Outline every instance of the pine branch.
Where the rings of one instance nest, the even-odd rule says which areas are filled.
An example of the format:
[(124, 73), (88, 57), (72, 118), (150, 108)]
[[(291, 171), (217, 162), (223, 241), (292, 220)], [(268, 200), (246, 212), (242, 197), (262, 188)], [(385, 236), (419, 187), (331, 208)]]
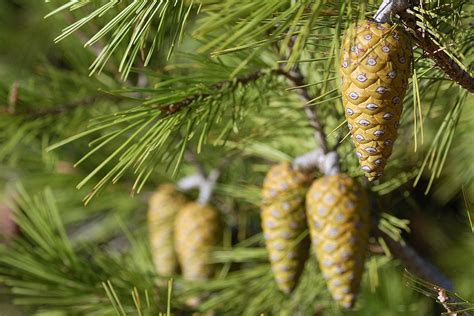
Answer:
[(446, 53), (445, 49), (436, 43), (417, 23), (417, 19), (411, 10), (406, 10), (414, 6), (413, 1), (407, 0), (384, 0), (373, 19), (382, 23), (389, 21), (391, 17), (397, 14), (401, 17), (402, 22), (409, 31), (418, 46), (424, 50), (425, 54), (431, 58), (436, 64), (440, 68), (454, 81), (470, 92), (474, 94), (474, 77), (465, 70), (453, 59)]
[[(202, 100), (212, 96), (212, 93), (206, 93), (202, 92), (187, 97), (181, 101), (161, 106), (156, 106), (160, 111), (166, 115), (170, 115), (175, 113), (189, 106), (198, 100)], [(242, 77), (238, 77), (233, 80), (227, 80), (221, 81), (215, 84), (210, 87), (211, 90), (220, 90), (229, 84), (233, 83), (245, 85), (251, 82), (256, 81), (265, 74), (262, 70), (258, 70)]]
[[(90, 11), (84, 16), (64, 29), (61, 34), (55, 39), (57, 43), (91, 22), (100, 20), (109, 19), (106, 24), (101, 27), (83, 46), (92, 46), (107, 36), (107, 41), (91, 66), (91, 73), (100, 72), (111, 57), (119, 51), (122, 55), (118, 71), (122, 73), (122, 79), (126, 79), (136, 61), (140, 58), (146, 66), (156, 54), (156, 49), (162, 49), (165, 42), (169, 48), (167, 55), (168, 59), (175, 48), (181, 43), (185, 27), (192, 12), (198, 11), (198, 6), (191, 1), (172, 1), (168, 0), (160, 1), (134, 1), (123, 7), (121, 1), (109, 0), (94, 8), (91, 1), (82, 1), (79, 5), (77, 0), (71, 0), (49, 13), (46, 17), (68, 10), (72, 11), (89, 7)], [(112, 11), (116, 14), (105, 14)]]
[[(107, 315), (112, 314), (111, 305), (105, 304), (111, 296), (104, 292), (100, 285), (106, 282), (110, 286), (115, 285), (113, 296), (116, 301), (122, 300), (124, 309), (129, 310), (134, 304), (129, 290), (134, 288), (135, 293), (145, 294), (151, 315), (165, 309), (165, 303), (162, 299), (165, 289), (156, 287), (148, 267), (142, 264), (147, 261), (144, 242), (138, 243), (130, 238), (135, 250), (132, 260), (116, 254), (109, 254), (102, 249), (92, 248), (89, 243), (84, 243), (79, 247), (75, 247), (68, 236), (53, 194), (48, 188), (42, 195), (29, 196), (23, 187), (18, 187), (18, 196), (15, 201), (14, 218), (22, 233), (22, 238), (16, 239), (10, 248), (0, 247), (0, 284), (6, 285), (11, 289), (16, 304), (37, 307), (48, 314), (58, 311), (70, 314), (88, 314)], [(87, 251), (80, 250), (86, 247)]]
[[(293, 162), (293, 165), (296, 169), (305, 170), (316, 168), (320, 169), (324, 174), (329, 175), (335, 174), (339, 172), (339, 160), (340, 158), (336, 150), (330, 150), (327, 140), (327, 136), (324, 130), (323, 124), (318, 117), (316, 111), (310, 102), (314, 99), (310, 94), (307, 88), (307, 83), (301, 69), (298, 64), (293, 65), (289, 70), (285, 70), (286, 65), (282, 63), (277, 71), (278, 74), (282, 75), (292, 83), (295, 91), (300, 95), (300, 99), (304, 102), (304, 110), (310, 125), (314, 130), (314, 138), (319, 147), (311, 152), (296, 158)], [(295, 42), (295, 37), (292, 37), (288, 43), (288, 47), (291, 55)]]
[(474, 77), (465, 70), (454, 60), (446, 53), (445, 49), (436, 43), (417, 25), (415, 16), (406, 12), (404, 12), (399, 14), (402, 18), (403, 22), (410, 31), (413, 38), (417, 44), (425, 53), (429, 57), (435, 62), (437, 66), (445, 72), (448, 77), (470, 92), (474, 94)]
[(291, 71), (285, 71), (282, 64), (280, 68), (277, 73), (285, 77), (296, 87), (295, 91), (297, 91), (301, 98), (304, 103), (304, 109), (310, 125), (314, 130), (314, 136), (316, 141), (320, 146), (324, 154), (329, 153), (329, 147), (327, 141), (327, 137), (324, 131), (324, 127), (322, 123), (318, 118), (315, 110), (309, 102), (314, 98), (310, 96), (308, 89), (305, 86), (306, 82), (304, 77), (299, 67), (295, 66)]
[(440, 287), (436, 286), (435, 289), (437, 292), (437, 299), (440, 304), (441, 304), (448, 314), (448, 315), (459, 316), (472, 316), (473, 314), (467, 311), (459, 311), (459, 303), (462, 303), (455, 297), (454, 297), (444, 289)]
[(372, 231), (375, 236), (383, 238), (393, 256), (401, 261), (406, 267), (408, 271), (412, 272), (421, 278), (425, 279), (446, 289), (451, 290), (453, 289), (452, 281), (446, 276), (433, 264), (418, 254), (414, 248), (402, 241), (397, 241), (393, 239), (380, 229), (376, 223), (372, 227)]
[[(401, 260), (411, 270), (419, 276), (432, 281), (448, 289), (453, 289), (452, 282), (445, 276), (431, 263), (422, 257), (410, 246), (394, 240), (379, 229), (377, 225), (373, 225), (374, 235), (379, 235), (384, 239), (394, 256)], [(314, 111), (311, 107), (311, 112), (307, 119), (317, 124), (313, 127), (315, 130), (316, 139), (323, 138), (325, 146), (321, 146), (321, 150), (316, 150), (305, 155), (295, 159), (296, 165), (303, 166), (309, 162), (313, 162), (317, 166), (325, 173), (327, 173), (327, 160), (326, 156), (329, 152), (327, 148), (326, 136)], [(302, 99), (308, 102), (312, 99), (305, 87), (304, 77), (297, 67), (294, 73), (281, 71), (280, 69), (280, 73), (290, 80), (298, 89)], [(337, 156), (336, 161), (339, 161)]]
[(87, 96), (81, 99), (62, 104), (58, 104), (51, 107), (39, 106), (37, 108), (20, 111), (15, 110), (11, 111), (9, 107), (0, 107), (0, 114), (5, 114), (17, 116), (22, 116), (26, 117), (30, 119), (34, 119), (52, 115), (52, 116), (57, 115), (69, 113), (79, 108), (84, 107), (88, 107), (94, 105), (97, 101), (101, 100), (110, 99), (118, 99), (118, 97), (108, 94), (100, 94), (96, 95)]
[[(326, 156), (329, 152), (327, 141), (327, 136), (324, 131), (322, 123), (319, 120), (316, 113), (309, 103), (312, 99), (306, 87), (306, 83), (303, 75), (299, 67), (295, 66), (294, 68), (286, 73), (281, 66), (278, 72), (292, 82), (305, 104), (305, 111), (309, 121), (315, 132), (315, 139), (321, 145), (320, 149), (309, 153), (294, 160), (298, 166), (307, 165), (309, 160), (323, 172), (327, 175), (327, 164), (328, 160)], [(449, 289), (453, 288), (452, 282), (445, 276), (431, 263), (422, 257), (410, 246), (394, 240), (379, 229), (375, 224), (373, 228), (373, 233), (382, 237), (389, 247), (391, 252), (414, 272), (421, 277), (431, 280), (435, 283)], [(404, 10), (406, 7), (403, 1), (384, 1), (384, 6), (382, 10), (377, 13), (386, 17), (391, 15), (393, 10)], [(336, 155), (335, 164), (339, 160), (336, 152), (334, 151)], [(393, 6), (387, 4), (391, 2), (396, 2)]]
[(431, 297), (434, 299), (445, 309), (446, 313), (442, 313), (451, 316), (471, 316), (473, 315), (472, 311), (474, 311), (474, 304), (456, 294), (444, 288), (418, 277), (414, 275), (408, 271), (405, 271), (405, 276), (409, 282), (408, 284), (412, 287), (417, 291), (422, 293), (427, 296)]
[(99, 99), (99, 96), (89, 96), (82, 99), (63, 104), (59, 104), (49, 108), (47, 107), (40, 107), (36, 110), (20, 111), (12, 113), (16, 115), (26, 116), (30, 118), (38, 118), (50, 115), (57, 115), (67, 113), (72, 111), (80, 107), (84, 107), (92, 105)]

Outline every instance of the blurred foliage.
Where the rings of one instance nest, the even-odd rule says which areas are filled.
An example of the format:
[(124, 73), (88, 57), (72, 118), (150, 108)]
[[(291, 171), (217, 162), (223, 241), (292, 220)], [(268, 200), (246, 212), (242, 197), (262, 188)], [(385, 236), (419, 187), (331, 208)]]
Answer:
[[(360, 16), (371, 16), (379, 1), (212, 1), (50, 1), (9, 0), (0, 2), (0, 154), (0, 203), (12, 203), (22, 235), (0, 251), (0, 283), (7, 286), (0, 290), (27, 315), (85, 314), (96, 315), (133, 314), (156, 315), (170, 307), (175, 313), (189, 314), (186, 300), (202, 290), (211, 294), (198, 309), (215, 310), (220, 314), (255, 315), (264, 312), (273, 314), (372, 315), (437, 315), (443, 310), (432, 299), (407, 286), (401, 263), (383, 255), (372, 255), (368, 261), (360, 299), (354, 311), (340, 311), (330, 299), (313, 257), (309, 262), (297, 291), (289, 298), (279, 293), (272, 279), (262, 241), (258, 212), (262, 179), (273, 162), (291, 159), (314, 148), (314, 140), (299, 97), (275, 71), (298, 62), (307, 80), (312, 105), (324, 122), (330, 146), (338, 146), (343, 170), (362, 179), (344, 121), (335, 72), (340, 36), (345, 28)], [(415, 49), (415, 74), (406, 99), (399, 139), (383, 180), (371, 188), (388, 220), (387, 227), (411, 243), (425, 257), (435, 263), (455, 282), (457, 293), (473, 302), (474, 292), (472, 213), (474, 197), (473, 97), (449, 80), (419, 49)], [(215, 166), (226, 156), (230, 161), (218, 183), (212, 203), (223, 212), (227, 229), (224, 247), (215, 251), (213, 259), (222, 267), (216, 278), (205, 283), (190, 283), (176, 277), (168, 300), (168, 283), (154, 275), (147, 243), (146, 200), (157, 185), (196, 172), (193, 164), (182, 159), (185, 148), (192, 148), (207, 171)], [(472, 70), (472, 5), (463, 1), (432, 1), (416, 11), (429, 14), (422, 23), (466, 69)], [(77, 21), (88, 22), (55, 45), (54, 38), (70, 33), (68, 27)], [(155, 17), (143, 34), (139, 33), (143, 16)], [(49, 12), (69, 2), (75, 10), (66, 9), (44, 19)], [(94, 10), (110, 4), (104, 15), (90, 18)], [(180, 103), (187, 104), (183, 111), (162, 111)], [(106, 46), (120, 39), (120, 44), (112, 50)], [(291, 54), (286, 48), (291, 39), (295, 41)], [(107, 59), (99, 58), (105, 50)], [(84, 46), (92, 38), (94, 44)]]

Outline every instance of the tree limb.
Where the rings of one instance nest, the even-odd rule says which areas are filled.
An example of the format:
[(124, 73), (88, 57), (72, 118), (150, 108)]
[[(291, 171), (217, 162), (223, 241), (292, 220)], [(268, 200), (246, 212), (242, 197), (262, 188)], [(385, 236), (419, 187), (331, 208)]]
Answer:
[(436, 297), (438, 301), (443, 307), (450, 316), (470, 316), (474, 315), (466, 310), (458, 309), (462, 306), (459, 305), (459, 303), (463, 304), (455, 297), (451, 296), (451, 294), (447, 291), (441, 287), (435, 286), (434, 289), (436, 291), (437, 297)]
[(392, 15), (396, 13), (402, 12), (406, 10), (409, 6), (410, 4), (408, 0), (383, 0), (382, 4), (379, 7), (379, 8), (374, 17), (374, 20), (380, 23), (385, 23), (389, 21), (390, 21)]
[[(336, 150), (331, 150), (327, 141), (327, 136), (325, 132), (323, 123), (320, 121), (314, 108), (310, 103), (313, 98), (310, 94), (306, 84), (307, 83), (299, 65), (299, 64), (292, 65), (287, 71), (286, 69), (287, 65), (283, 62), (276, 71), (276, 74), (283, 76), (291, 82), (294, 88), (293, 91), (297, 92), (303, 102), (303, 107), (309, 123), (314, 131), (314, 138), (319, 147), (308, 153), (294, 159), (293, 164), (293, 168), (301, 170), (307, 170), (317, 168), (326, 175), (332, 175), (340, 172), (339, 161), (339, 156)], [(295, 37), (292, 37), (288, 45), (288, 49), (291, 53), (294, 43)], [(279, 47), (277, 46), (277, 51), (280, 51)]]
[(409, 285), (413, 287), (416, 290), (421, 292), (427, 296), (431, 297), (434, 299), (445, 309), (446, 313), (442, 313), (442, 315), (457, 316), (473, 316), (474, 308), (474, 304), (462, 298), (455, 293), (433, 283), (418, 277), (406, 270), (405, 272), (405, 276), (409, 282)]
[[(197, 93), (188, 97), (187, 97), (180, 101), (160, 106), (160, 105), (156, 106), (161, 112), (167, 115), (173, 114), (189, 106), (198, 100), (205, 99), (212, 95), (209, 93)], [(242, 77), (238, 77), (233, 80), (227, 80), (221, 81), (211, 86), (211, 90), (220, 90), (225, 86), (231, 83), (239, 83), (244, 85), (248, 83), (253, 82), (257, 80), (262, 77), (265, 73), (260, 70), (258, 70)]]
[(430, 36), (427, 32), (424, 32), (422, 28), (417, 25), (417, 18), (406, 10), (414, 6), (414, 1), (406, 0), (383, 0), (383, 1), (374, 17), (374, 20), (380, 23), (384, 23), (390, 21), (391, 17), (397, 14), (401, 17), (401, 20), (405, 27), (409, 32), (416, 43), (425, 53), (429, 57), (434, 61), (436, 65), (444, 71), (449, 78), (456, 82), (471, 93), (474, 93), (474, 78), (470, 73), (465, 70), (445, 52), (444, 48), (440, 47)]
[(324, 131), (323, 125), (318, 118), (316, 113), (313, 107), (309, 102), (313, 99), (310, 95), (307, 88), (305, 86), (305, 79), (299, 67), (295, 66), (292, 70), (286, 71), (281, 67), (276, 72), (277, 74), (282, 75), (288, 79), (297, 89), (295, 89), (304, 103), (304, 110), (308, 119), (310, 125), (314, 130), (314, 137), (324, 153), (329, 153), (329, 147), (327, 141), (327, 137)]
[(7, 108), (0, 108), (0, 114), (5, 113), (9, 115), (22, 116), (33, 118), (38, 118), (50, 115), (57, 115), (70, 112), (82, 106), (88, 106), (93, 104), (102, 97), (95, 95), (93, 96), (89, 96), (82, 99), (63, 104), (56, 105), (53, 107), (46, 108), (42, 108), (38, 110), (18, 111), (11, 111)]
[(454, 288), (451, 280), (446, 276), (434, 265), (426, 259), (419, 255), (413, 247), (402, 241), (397, 241), (393, 239), (381, 230), (376, 223), (372, 227), (372, 231), (373, 235), (380, 237), (384, 240), (390, 251), (393, 256), (401, 261), (409, 271), (421, 278), (427, 280), (444, 288), (450, 290)]
[(444, 49), (434, 42), (427, 33), (417, 26), (415, 17), (409, 13), (405, 12), (400, 14), (403, 22), (409, 30), (412, 37), (416, 43), (425, 53), (429, 57), (435, 62), (437, 66), (445, 72), (448, 77), (470, 92), (474, 94), (474, 77), (465, 70), (454, 60), (446, 53)]

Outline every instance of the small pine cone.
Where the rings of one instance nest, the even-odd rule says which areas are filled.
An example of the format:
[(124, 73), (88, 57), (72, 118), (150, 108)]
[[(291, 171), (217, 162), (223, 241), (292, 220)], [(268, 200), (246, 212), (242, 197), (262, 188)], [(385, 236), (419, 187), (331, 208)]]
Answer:
[(175, 217), (178, 212), (186, 203), (186, 199), (183, 194), (177, 191), (174, 185), (167, 184), (159, 187), (155, 193), (151, 197), (149, 201), (148, 216), (149, 237), (152, 255), (156, 271), (160, 276), (171, 276), (177, 273), (178, 264), (174, 248), (173, 235)]
[(222, 238), (222, 230), (219, 212), (210, 205), (203, 205), (193, 202), (187, 204), (178, 214), (175, 221), (175, 245), (178, 258), (184, 278), (188, 280), (204, 280), (210, 278), (214, 274), (215, 266), (208, 263), (212, 248), (218, 246)]
[(354, 305), (359, 288), (364, 268), (364, 264), (369, 234), (369, 208), (366, 194), (357, 182), (345, 174), (338, 174), (333, 176), (326, 176), (314, 181), (307, 194), (306, 201), (309, 227), (314, 251), (319, 262), (320, 268), (327, 283), (328, 288), (334, 299), (347, 309)]
[(283, 163), (273, 166), (268, 172), (264, 181), (262, 193), (262, 205), (261, 216), (262, 226), (266, 241), (266, 247), (269, 254), (269, 258), (274, 275), (278, 286), (284, 293), (289, 294), (296, 286), (298, 280), (303, 270), (305, 262), (308, 256), (309, 246), (309, 238), (305, 237), (302, 241), (301, 238), (307, 228), (306, 217), (304, 209), (304, 200), (309, 180), (309, 177), (303, 173), (293, 170), (289, 163)]
[(365, 20), (347, 31), (343, 41), (340, 72), (342, 83), (341, 91), (345, 113), (356, 149), (356, 154), (360, 162), (361, 168), (368, 179), (372, 181), (382, 176), (386, 163), (392, 152), (393, 145), (398, 135), (399, 120), (401, 116), (403, 100), (407, 89), (411, 70), (411, 48), (409, 39), (402, 30), (393, 28), (390, 24)]

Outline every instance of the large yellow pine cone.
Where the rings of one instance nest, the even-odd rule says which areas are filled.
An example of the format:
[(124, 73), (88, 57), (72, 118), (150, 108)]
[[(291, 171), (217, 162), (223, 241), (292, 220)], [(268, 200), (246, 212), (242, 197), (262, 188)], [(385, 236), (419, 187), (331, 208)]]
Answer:
[(411, 49), (409, 40), (402, 30), (396, 29), (389, 24), (366, 20), (358, 23), (355, 27), (348, 30), (344, 36), (340, 64), (340, 73), (342, 82), (341, 93), (346, 116), (361, 167), (368, 179), (372, 181), (382, 176), (386, 163), (392, 152), (393, 145), (398, 135), (397, 131), (402, 111), (403, 100), (406, 92), (411, 71)]
[(178, 264), (174, 248), (173, 234), (175, 217), (178, 212), (186, 203), (186, 199), (183, 194), (176, 190), (175, 186), (171, 184), (167, 184), (159, 187), (149, 200), (149, 204), (147, 216), (148, 221), (149, 237), (151, 250), (156, 272), (160, 275), (168, 277), (177, 273)]
[(305, 174), (292, 169), (290, 163), (282, 163), (274, 166), (268, 172), (264, 181), (262, 193), (263, 197), (261, 215), (262, 227), (266, 241), (266, 247), (269, 254), (269, 258), (274, 276), (278, 286), (284, 293), (288, 294), (294, 289), (303, 270), (305, 262), (308, 256), (309, 244), (309, 238), (303, 237), (307, 226), (304, 208), (304, 201), (309, 179)]
[(213, 248), (219, 245), (222, 239), (222, 230), (219, 212), (210, 205), (203, 205), (193, 202), (187, 204), (178, 214), (175, 221), (175, 247), (184, 278), (188, 280), (205, 280), (209, 278), (214, 274), (215, 266), (209, 263), (210, 255)]
[(351, 178), (345, 174), (338, 174), (333, 176), (326, 176), (313, 182), (307, 194), (306, 199), (308, 222), (313, 248), (317, 257), (323, 275), (326, 280), (328, 288), (334, 299), (345, 308), (349, 308), (354, 305), (359, 288), (363, 272), (369, 233), (369, 207), (367, 197), (362, 188)]

